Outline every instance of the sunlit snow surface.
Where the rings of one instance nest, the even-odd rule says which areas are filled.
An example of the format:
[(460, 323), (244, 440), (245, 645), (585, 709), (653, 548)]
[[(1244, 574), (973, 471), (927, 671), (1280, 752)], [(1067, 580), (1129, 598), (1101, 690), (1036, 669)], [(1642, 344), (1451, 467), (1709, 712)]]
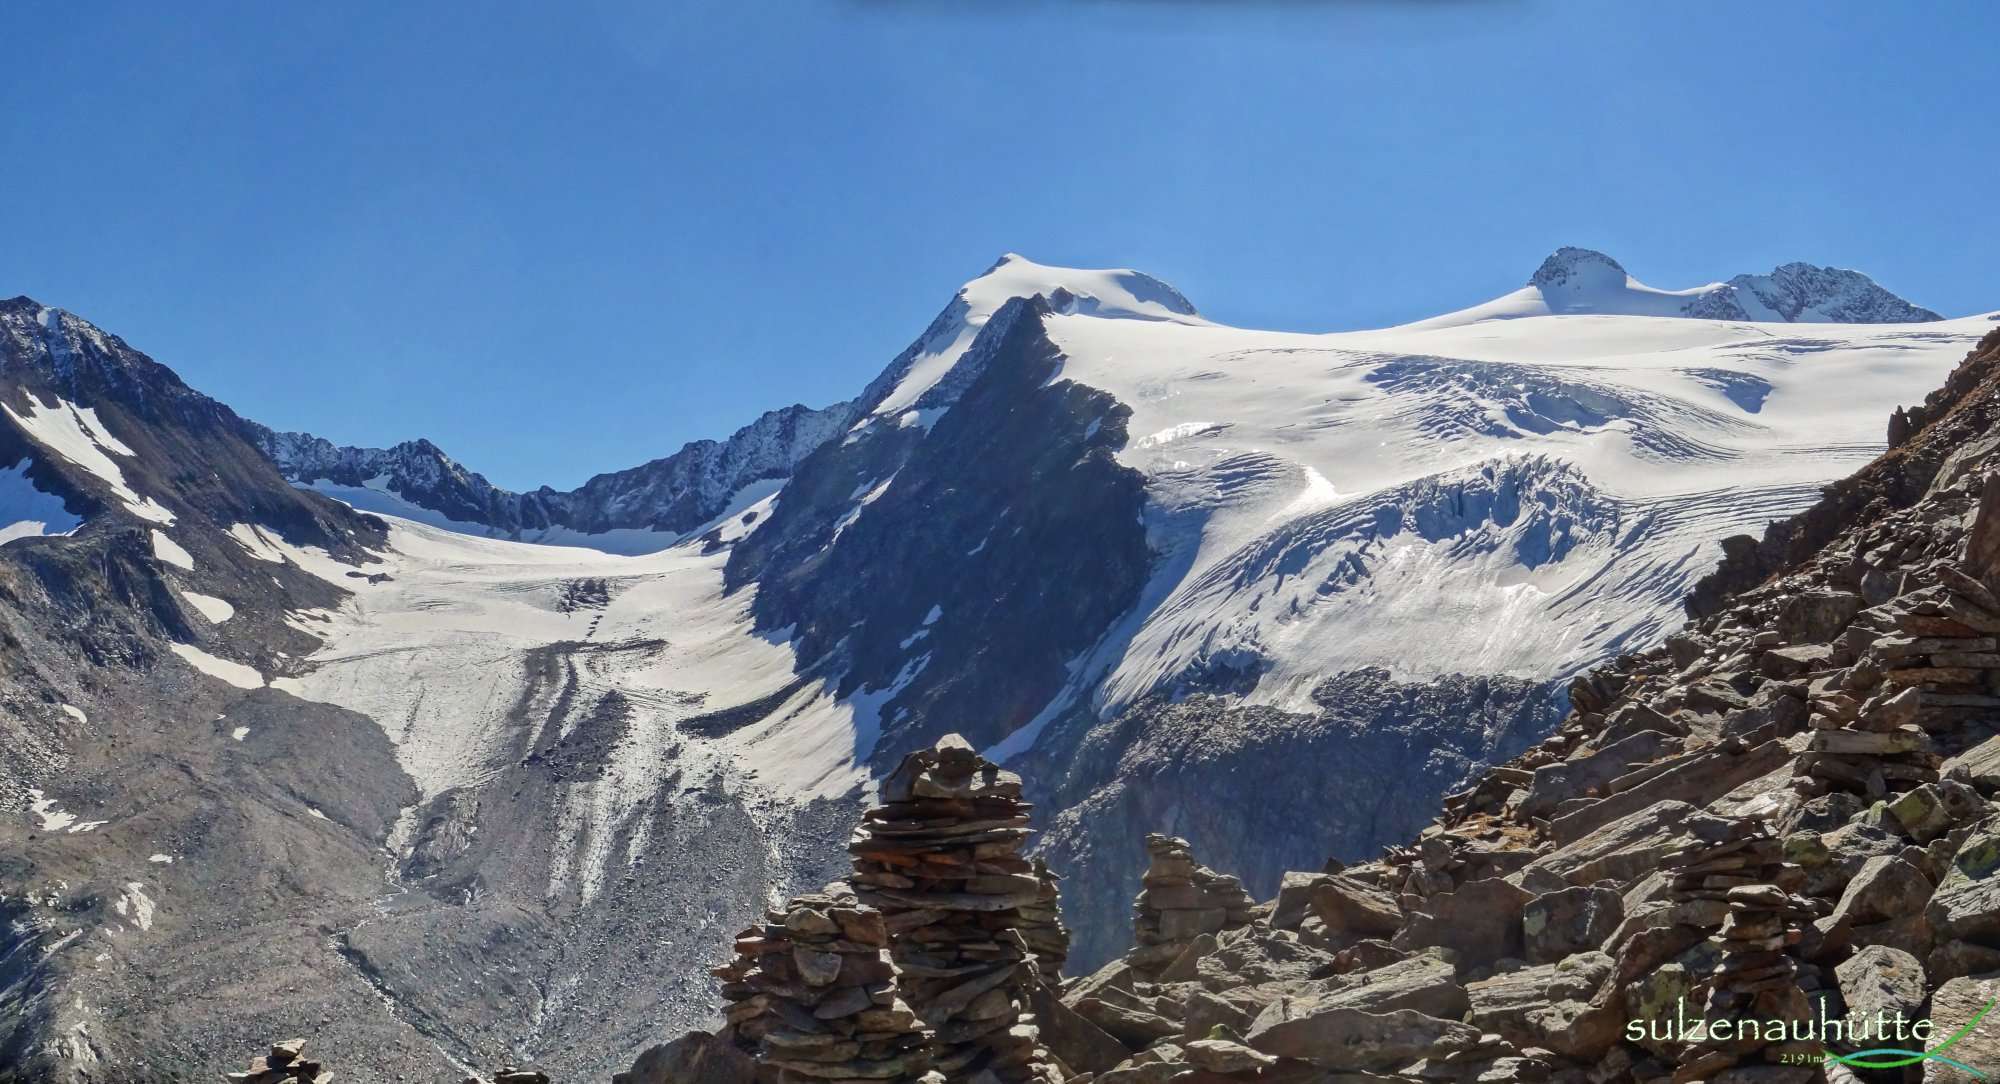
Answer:
[(59, 398), (51, 408), (30, 396), (21, 412), (1, 402), (0, 409), (41, 446), (105, 482), (132, 515), (155, 523), (171, 525), (176, 517), (157, 502), (132, 490), (115, 458), (134, 458), (137, 452), (113, 436), (92, 407), (80, 407)]
[(1153, 542), (1167, 557), (1141, 611), (1082, 668), (1084, 682), (1104, 674), (1099, 703), (1114, 707), (1189, 672), (1220, 666), (1266, 668), (1251, 699), (1297, 705), (1317, 676), (1372, 664), (1416, 680), (1453, 672), (1556, 678), (1616, 650), (1654, 640), (1679, 621), (1680, 599), (1719, 556), (1718, 540), (1806, 508), (1822, 486), (1879, 454), (1890, 409), (1922, 398), (1992, 324), (1984, 319), (1905, 325), (1769, 325), (1637, 316), (1544, 316), (1320, 336), (1254, 332), (1177, 322), (1138, 322), (1055, 316), (1052, 335), (1067, 357), (1060, 376), (1109, 391), (1134, 410), (1129, 432), (1174, 437), (1131, 441), (1121, 459), (1148, 475)]
[(11, 466), (0, 465), (0, 545), (17, 538), (69, 534), (82, 524), (82, 518), (69, 512), (61, 498), (40, 490), (26, 474), (31, 461), (24, 459)]
[[(1252, 701), (1297, 705), (1318, 677), (1369, 664), (1415, 680), (1453, 672), (1557, 678), (1614, 651), (1654, 640), (1678, 623), (1681, 597), (1714, 564), (1718, 540), (1788, 515), (1880, 451), (1889, 410), (1921, 399), (1993, 324), (1986, 318), (1904, 325), (1761, 324), (1644, 316), (1542, 316), (1516, 311), (1376, 331), (1314, 335), (1237, 330), (1205, 320), (1165, 284), (1130, 271), (1064, 271), (1012, 258), (967, 287), (863, 426), (929, 425), (941, 408), (933, 395), (991, 314), (1011, 296), (1042, 293), (1056, 299), (1049, 332), (1065, 356), (1058, 378), (1101, 388), (1132, 409), (1122, 461), (1147, 477), (1146, 525), (1159, 559), (1139, 605), (1077, 661), (1059, 704), (1087, 698), (1102, 711), (1217, 670), (1241, 670)], [(784, 493), (768, 486), (678, 544), (644, 555), (496, 540), (397, 518), (369, 583), (348, 567), (244, 524), (231, 535), (262, 560), (293, 562), (353, 592), (330, 621), (299, 623), (327, 640), (301, 674), (273, 686), (363, 712), (382, 724), (426, 796), (484, 780), (556, 735), (521, 736), (521, 726), (545, 726), (557, 689), (530, 679), (538, 651), (572, 660), (580, 697), (622, 692), (635, 714), (603, 777), (566, 786), (556, 878), (591, 892), (617, 831), (649, 818), (663, 789), (723, 785), (787, 800), (842, 793), (863, 781), (880, 705), (928, 665), (928, 624), (907, 631), (905, 665), (892, 685), (833, 701), (822, 673), (799, 684), (788, 631), (754, 634), (748, 612), (754, 586), (723, 594), (724, 551), (698, 541), (713, 526), (728, 540), (755, 528)], [(781, 702), (761, 723), (717, 738), (679, 732), (679, 721), (769, 697)], [(998, 750), (1018, 753), (1039, 731), (1031, 725)], [(856, 489), (856, 515), (887, 479)]]

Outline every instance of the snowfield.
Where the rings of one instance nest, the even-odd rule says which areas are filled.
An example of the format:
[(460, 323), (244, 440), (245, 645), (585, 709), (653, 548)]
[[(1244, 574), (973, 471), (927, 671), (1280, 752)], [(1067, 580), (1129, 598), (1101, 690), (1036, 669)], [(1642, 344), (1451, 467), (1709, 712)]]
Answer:
[(31, 460), (24, 459), (11, 466), (0, 466), (0, 545), (15, 538), (66, 535), (82, 525), (82, 518), (69, 512), (60, 497), (41, 491), (27, 475)]
[[(1582, 314), (1553, 314), (1543, 287), (1439, 319), (1384, 330), (1308, 335), (1232, 328), (1206, 320), (1173, 288), (1135, 271), (1069, 271), (1011, 257), (965, 287), (920, 340), (871, 386), (881, 397), (855, 427), (929, 425), (950, 407), (978, 331), (1012, 297), (1049, 297), (1048, 333), (1064, 356), (1059, 377), (1106, 391), (1132, 410), (1120, 462), (1144, 475), (1153, 572), (1139, 604), (1072, 665), (1070, 682), (1039, 718), (992, 751), (1018, 755), (1057, 707), (1083, 702), (1106, 714), (1156, 691), (1220, 683), (1248, 702), (1296, 706), (1322, 676), (1373, 665), (1410, 680), (1463, 672), (1557, 680), (1609, 654), (1650, 643), (1678, 624), (1685, 590), (1714, 564), (1719, 540), (1797, 511), (1881, 449), (1888, 411), (1933, 389), (1991, 323), (1990, 317), (1906, 324), (1814, 324), (1689, 318), (1676, 307), (1715, 288), (1675, 293), (1599, 278)], [(295, 563), (353, 592), (329, 623), (309, 625), (325, 646), (275, 687), (363, 712), (383, 725), (426, 798), (481, 782), (556, 737), (537, 728), (585, 714), (556, 707), (617, 695), (632, 714), (603, 776), (566, 787), (550, 890), (593, 898), (610, 869), (638, 850), (661, 799), (715, 784), (785, 805), (865, 787), (880, 705), (927, 666), (930, 616), (903, 641), (907, 662), (891, 687), (832, 697), (837, 674), (797, 673), (788, 631), (753, 633), (750, 587), (723, 594), (724, 549), (703, 540), (712, 529), (726, 542), (758, 529), (785, 490), (773, 481), (745, 491), (726, 514), (649, 554), (505, 541), (398, 517), (370, 581), (245, 523), (231, 535), (259, 558)], [(682, 724), (762, 701), (753, 723), (737, 729)], [(329, 490), (361, 507), (385, 511), (384, 493)], [(855, 487), (855, 516), (894, 480)]]
[(10, 406), (0, 403), (0, 409), (39, 445), (104, 481), (133, 516), (163, 525), (171, 525), (176, 517), (150, 497), (140, 495), (130, 487), (114, 457), (133, 458), (137, 452), (113, 436), (92, 407), (79, 407), (59, 397), (52, 408), (31, 398), (19, 414)]

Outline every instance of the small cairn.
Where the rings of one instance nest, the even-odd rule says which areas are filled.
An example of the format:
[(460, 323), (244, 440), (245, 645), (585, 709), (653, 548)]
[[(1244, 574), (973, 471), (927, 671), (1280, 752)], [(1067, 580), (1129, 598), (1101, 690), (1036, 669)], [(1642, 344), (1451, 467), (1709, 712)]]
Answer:
[(550, 1078), (547, 1073), (539, 1070), (508, 1065), (497, 1071), (493, 1078), (492, 1084), (550, 1084)]
[(253, 1059), (245, 1071), (226, 1073), (224, 1078), (231, 1084), (281, 1084), (285, 1082), (309, 1082), (313, 1084), (328, 1084), (334, 1077), (320, 1062), (303, 1058), (304, 1039), (291, 1039), (272, 1044), (266, 1056)]
[(1882, 686), (1873, 696), (1850, 689), (1816, 697), (1806, 752), (1799, 758), (1797, 773), (1813, 782), (1802, 789), (1820, 792), (1835, 789), (1856, 792), (1871, 801), (1936, 780), (1939, 758), (1933, 753), (1930, 738), (1916, 723), (1925, 693), (1917, 686)]
[(860, 905), (849, 885), (837, 881), (820, 893), (802, 895), (768, 913), (768, 922), (745, 929), (735, 942), (736, 960), (712, 972), (725, 981), (726, 1015), (739, 1046), (784, 1075), (816, 1079), (863, 1079), (882, 1082), (915, 1081), (924, 1074), (925, 1038), (912, 1011), (895, 993), (892, 970), (883, 952), (889, 937), (881, 912)]
[(868, 811), (849, 848), (855, 859), (855, 885), (861, 902), (880, 909), (886, 921), (901, 994), (931, 1030), (931, 1066), (949, 1081), (996, 1080), (1004, 1084), (1057, 1079), (1028, 1007), (1036, 971), (1022, 930), (1024, 909), (1033, 910), (1043, 898), (1043, 885), (1020, 852), (1028, 837), (1029, 805), (1022, 800), (1022, 780), (980, 757), (962, 737), (952, 733), (930, 748), (912, 753), (881, 783), (882, 804)]
[(1040, 888), (1035, 904), (1020, 908), (1020, 929), (1025, 942), (1034, 954), (1041, 980), (1051, 986), (1060, 985), (1062, 969), (1067, 960), (1071, 937), (1060, 916), (1059, 876), (1050, 870), (1044, 858), (1037, 857), (1033, 860), (1033, 871)]
[(1236, 876), (1216, 873), (1196, 863), (1187, 840), (1150, 833), (1145, 841), (1150, 861), (1134, 906), (1137, 949), (1127, 960), (1143, 975), (1156, 975), (1173, 963), (1197, 937), (1245, 926), (1253, 920), (1256, 905)]
[[(1801, 923), (1816, 916), (1814, 901), (1790, 893), (1784, 885), (1796, 885), (1802, 871), (1782, 862), (1782, 843), (1763, 822), (1745, 819), (1716, 842), (1696, 841), (1669, 853), (1661, 864), (1674, 875), (1669, 894), (1676, 901), (1679, 923), (1712, 932), (1718, 940), (1719, 960), (1705, 981), (1704, 1015), (1709, 1019), (1804, 1020), (1813, 1012), (1800, 983), (1798, 961), (1786, 951), (1802, 939)], [(1684, 1051), (1676, 1080), (1700, 1080), (1773, 1043), (1754, 1037), (1696, 1044)]]

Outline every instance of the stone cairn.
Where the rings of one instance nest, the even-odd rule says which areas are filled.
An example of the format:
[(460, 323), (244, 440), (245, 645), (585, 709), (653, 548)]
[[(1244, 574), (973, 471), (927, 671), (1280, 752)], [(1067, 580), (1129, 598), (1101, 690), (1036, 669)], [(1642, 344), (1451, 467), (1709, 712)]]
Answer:
[(1256, 905), (1237, 877), (1214, 872), (1196, 863), (1187, 840), (1150, 833), (1145, 841), (1150, 861), (1134, 906), (1137, 951), (1127, 959), (1141, 975), (1157, 975), (1179, 958), (1190, 944), (1203, 934), (1213, 935), (1252, 923)]
[(1890, 687), (1858, 700), (1854, 692), (1845, 690), (1815, 698), (1807, 751), (1797, 762), (1798, 779), (1813, 781), (1800, 789), (1813, 793), (1847, 789), (1872, 800), (1936, 780), (1939, 759), (1932, 751), (1929, 736), (1915, 724), (1924, 694), (1918, 687)]
[(860, 905), (849, 885), (836, 882), (820, 893), (799, 896), (768, 913), (768, 922), (748, 928), (735, 941), (736, 960), (712, 972), (725, 981), (721, 992), (728, 1004), (726, 1014), (739, 1046), (785, 1077), (902, 1082), (919, 1080), (925, 1070), (925, 1038), (912, 1011), (895, 993), (892, 970), (884, 954), (889, 935), (881, 913)]
[(880, 909), (886, 921), (901, 994), (931, 1030), (931, 1066), (949, 1080), (996, 1080), (1004, 1084), (1057, 1079), (1027, 1006), (1035, 979), (1030, 949), (1021, 931), (1024, 909), (1033, 910), (1042, 899), (1044, 886), (1020, 852), (1029, 835), (1029, 811), (1019, 777), (981, 758), (963, 738), (955, 734), (910, 755), (881, 783), (882, 804), (868, 811), (849, 848), (855, 857), (855, 885), (861, 902)]
[(1059, 985), (1068, 955), (1071, 937), (1061, 918), (1059, 883), (1061, 878), (1049, 868), (1045, 859), (1037, 857), (1033, 860), (1033, 872), (1040, 886), (1036, 903), (1019, 909), (1022, 937), (1034, 956), (1041, 980), (1051, 986)]
[(545, 1072), (534, 1069), (508, 1065), (497, 1071), (493, 1078), (492, 1084), (550, 1084), (550, 1078)]
[[(1672, 878), (1669, 891), (1679, 922), (1717, 936), (1719, 960), (1705, 980), (1704, 1016), (1709, 1019), (1805, 1020), (1813, 1013), (1799, 980), (1799, 964), (1787, 950), (1803, 937), (1800, 924), (1817, 916), (1814, 902), (1786, 890), (1801, 877), (1801, 870), (1782, 861), (1783, 844), (1763, 822), (1745, 820), (1717, 842), (1695, 841), (1668, 853), (1661, 862)], [(1694, 1044), (1683, 1052), (1677, 1080), (1698, 1080), (1735, 1063), (1745, 1055), (1773, 1044), (1760, 1038)]]
[(1937, 781), (1940, 762), (1929, 733), (1990, 714), (2000, 702), (2000, 598), (1953, 561), (1936, 561), (1908, 573), (1925, 586), (1904, 592), (1883, 605), (1864, 611), (1840, 638), (1842, 647), (1857, 658), (1839, 687), (1824, 690), (1814, 697), (1813, 735), (1806, 754), (1799, 759), (1802, 791), (1838, 789), (1856, 792), (1871, 801)]
[(224, 1078), (232, 1084), (281, 1084), (285, 1082), (309, 1082), (313, 1084), (328, 1084), (334, 1077), (320, 1062), (303, 1058), (304, 1039), (292, 1039), (272, 1044), (267, 1055), (252, 1060), (245, 1071), (226, 1073)]

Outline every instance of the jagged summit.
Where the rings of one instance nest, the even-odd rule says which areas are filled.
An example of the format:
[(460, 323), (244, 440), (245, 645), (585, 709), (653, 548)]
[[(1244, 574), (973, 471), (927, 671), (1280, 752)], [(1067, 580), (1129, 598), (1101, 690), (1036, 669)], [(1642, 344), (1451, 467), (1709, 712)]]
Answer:
[(1684, 290), (1664, 290), (1650, 286), (1630, 274), (1616, 259), (1592, 249), (1566, 245), (1545, 258), (1523, 288), (1486, 303), (1417, 323), (1412, 327), (1448, 327), (1487, 320), (1556, 315), (1652, 316), (1734, 321), (1878, 324), (1937, 321), (1944, 317), (1891, 293), (1860, 272), (1797, 262), (1785, 263), (1766, 275), (1743, 275)]
[(428, 439), (409, 440), (385, 449), (345, 447), (306, 433), (282, 433), (251, 423), (260, 446), (293, 484), (314, 488), (366, 510), (389, 513), (460, 531), (541, 542), (585, 544), (611, 552), (641, 553), (663, 549), (709, 521), (751, 490), (773, 488), (805, 455), (841, 431), (853, 416), (850, 402), (819, 409), (796, 405), (765, 413), (724, 440), (697, 440), (671, 455), (625, 470), (594, 476), (575, 490), (561, 491), (545, 486), (524, 494), (506, 490), (459, 464)]
[(1943, 319), (1938, 313), (1915, 305), (1890, 292), (1857, 271), (1793, 262), (1779, 266), (1766, 276), (1739, 275), (1729, 280), (1724, 289), (1710, 294), (1688, 315), (1727, 319), (1798, 322), (1869, 323), (1927, 322)]

